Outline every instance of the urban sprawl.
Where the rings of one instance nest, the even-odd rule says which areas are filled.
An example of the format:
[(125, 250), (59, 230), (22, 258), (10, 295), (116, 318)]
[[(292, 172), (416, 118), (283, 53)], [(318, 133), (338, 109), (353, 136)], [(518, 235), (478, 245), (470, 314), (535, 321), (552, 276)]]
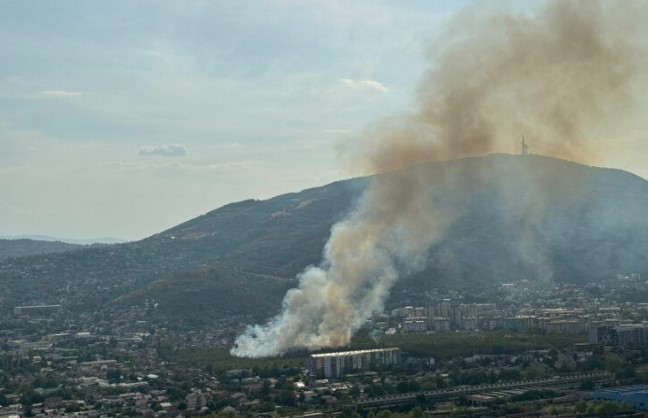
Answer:
[(576, 285), (535, 282), (503, 283), (481, 289), (455, 290), (428, 289), (418, 295), (399, 295), (400, 300), (411, 300), (407, 306), (393, 306), (369, 319), (349, 347), (312, 353), (295, 352), (279, 358), (255, 360), (233, 358), (227, 353), (237, 335), (254, 320), (247, 317), (208, 318), (194, 325), (168, 322), (156, 313), (158, 302), (148, 300), (141, 306), (108, 308), (96, 313), (73, 312), (64, 305), (44, 305), (34, 301), (28, 305), (16, 306), (0, 320), (0, 417), (101, 417), (124, 416), (165, 417), (214, 416), (352, 416), (373, 417), (438, 415), (443, 416), (557, 416), (634, 414), (648, 409), (648, 304), (640, 300), (648, 291), (648, 282), (638, 274), (620, 274), (601, 284)]

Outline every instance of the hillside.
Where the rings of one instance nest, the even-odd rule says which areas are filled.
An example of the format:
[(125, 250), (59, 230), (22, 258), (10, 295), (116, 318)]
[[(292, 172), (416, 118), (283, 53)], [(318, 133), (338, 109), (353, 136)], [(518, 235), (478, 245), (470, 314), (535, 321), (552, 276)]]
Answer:
[[(648, 203), (648, 182), (627, 172), (591, 167), (547, 157), (493, 155), (486, 157), (426, 164), (408, 170), (427, 182), (439, 216), (452, 214), (448, 229), (430, 251), (427, 270), (398, 282), (393, 298), (403, 298), (431, 287), (461, 287), (525, 279), (536, 280), (593, 281), (607, 278), (617, 272), (648, 272), (648, 219), (644, 213)], [(165, 298), (182, 283), (197, 296), (223, 308), (206, 309), (209, 314), (265, 314), (271, 311), (295, 277), (306, 265), (318, 263), (332, 224), (342, 219), (371, 179), (359, 178), (279, 196), (265, 201), (249, 200), (227, 205), (141, 241), (50, 255), (17, 258), (0, 261), (0, 282), (7, 291), (0, 294), (0, 308), (4, 311), (19, 303), (64, 303), (72, 309), (83, 310), (90, 306), (101, 306), (117, 299), (122, 303), (140, 303), (143, 297)], [(239, 302), (250, 298), (240, 293), (260, 283), (264, 290), (260, 297), (272, 303), (256, 306)]]
[(159, 322), (163, 322), (173, 327), (180, 325), (194, 325), (210, 323), (217, 318), (244, 314), (260, 321), (276, 313), (287, 290), (292, 287), (293, 281), (282, 278), (246, 272), (231, 266), (204, 266), (188, 272), (179, 273), (158, 279), (138, 290), (117, 299), (117, 306), (127, 306), (131, 305), (144, 306), (149, 302), (149, 314)]
[(20, 257), (76, 250), (84, 248), (81, 245), (73, 244), (57, 241), (45, 241), (29, 239), (0, 239), (0, 260), (13, 257)]

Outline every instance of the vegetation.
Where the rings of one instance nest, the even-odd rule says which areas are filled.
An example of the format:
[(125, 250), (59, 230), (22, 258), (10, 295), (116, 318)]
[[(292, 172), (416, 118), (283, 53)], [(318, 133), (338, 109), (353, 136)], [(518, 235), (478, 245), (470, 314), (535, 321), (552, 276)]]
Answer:
[[(431, 334), (399, 334), (391, 336), (384, 336), (378, 344), (382, 347), (398, 347), (410, 355), (421, 357), (434, 357), (440, 360), (453, 356), (470, 356), (476, 354), (514, 354), (529, 350), (553, 348), (561, 349), (582, 341), (582, 337), (578, 335), (538, 335), (518, 333), (507, 333), (503, 331), (491, 332), (464, 332), (442, 332)], [(350, 349), (357, 349), (376, 348), (376, 343), (366, 334), (361, 334), (355, 338), (351, 345)]]
[(143, 307), (146, 300), (156, 303), (156, 308), (150, 310), (151, 319), (166, 321), (171, 326), (190, 326), (197, 328), (213, 319), (249, 312), (252, 318), (260, 321), (276, 313), (286, 292), (293, 285), (291, 281), (271, 276), (245, 272), (235, 267), (223, 266), (204, 266), (190, 272), (171, 275), (152, 282), (141, 289), (116, 300), (121, 305), (137, 304)]
[[(76, 251), (0, 259), (0, 282), (4, 286), (0, 301), (0, 313), (7, 313), (17, 304), (65, 303), (66, 308), (76, 312), (95, 311), (119, 302), (123, 305), (137, 305), (148, 297), (166, 301), (159, 309), (193, 323), (199, 312), (206, 310), (207, 315), (246, 315), (259, 318), (276, 313), (283, 291), (295, 282), (295, 277), (305, 266), (318, 263), (332, 224), (342, 219), (365, 188), (368, 179), (351, 179), (262, 201), (250, 200), (228, 205), (138, 242), (87, 248)], [(419, 274), (399, 280), (391, 295), (393, 304), (410, 304), (421, 289), (486, 285), (495, 282), (537, 278), (540, 272), (551, 272), (553, 279), (569, 281), (593, 281), (609, 277), (619, 271), (648, 272), (647, 246), (648, 220), (644, 212), (648, 204), (648, 182), (624, 172), (593, 168), (546, 157), (534, 156), (522, 159), (510, 156), (496, 155), (487, 157), (432, 164), (415, 168), (424, 171), (436, 199), (438, 211), (456, 214), (457, 218), (428, 254), (429, 268)], [(520, 253), (521, 249), (530, 247), (543, 252), (530, 257)], [(528, 207), (542, 212), (530, 223)], [(521, 234), (530, 224), (534, 234)], [(544, 201), (541, 209), (534, 203), (540, 198)], [(530, 259), (543, 260), (541, 265), (530, 263)], [(537, 242), (525, 242), (532, 235)]]
[(0, 260), (10, 258), (21, 257), (54, 253), (77, 250), (84, 248), (82, 245), (66, 243), (57, 241), (41, 241), (29, 239), (13, 239), (9, 240), (5, 239), (0, 239)]
[[(297, 370), (304, 366), (303, 356), (294, 355), (290, 356), (260, 359), (252, 359), (235, 357), (230, 355), (228, 350), (222, 349), (213, 349), (196, 348), (192, 349), (170, 350), (160, 350), (160, 354), (163, 358), (199, 368), (205, 368), (214, 372), (218, 372), (231, 369), (250, 369), (255, 371), (257, 375), (263, 375), (272, 376), (293, 369)], [(293, 374), (293, 370), (288, 373)]]
[[(580, 341), (580, 336), (554, 335), (545, 336), (498, 332), (481, 333), (477, 332), (445, 333), (385, 336), (380, 343), (380, 347), (399, 347), (411, 356), (433, 357), (439, 360), (455, 356), (468, 356), (476, 354), (516, 354), (527, 350), (553, 348), (562, 349)], [(159, 351), (166, 359), (201, 368), (209, 366), (215, 370), (223, 370), (239, 368), (280, 369), (304, 367), (304, 353), (295, 353), (279, 357), (263, 359), (251, 359), (234, 357), (225, 349), (211, 349), (197, 348), (173, 350), (164, 348)], [(352, 350), (372, 348), (376, 348), (376, 344), (364, 333), (355, 338), (348, 348)], [(459, 384), (471, 384), (467, 381)], [(467, 376), (463, 378), (470, 380)]]

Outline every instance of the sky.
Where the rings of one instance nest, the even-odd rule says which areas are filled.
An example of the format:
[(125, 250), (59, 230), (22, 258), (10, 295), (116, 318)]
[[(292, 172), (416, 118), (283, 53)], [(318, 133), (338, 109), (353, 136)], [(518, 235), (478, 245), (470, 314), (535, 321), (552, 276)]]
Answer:
[[(429, 68), (431, 52), (443, 46), (443, 29), (455, 15), (475, 6), (471, 0), (423, 1), (336, 0), (172, 1), (58, 1), (10, 0), (0, 4), (0, 236), (39, 234), (78, 239), (110, 236), (128, 240), (141, 239), (234, 201), (251, 198), (262, 199), (323, 184), (349, 176), (336, 157), (336, 150), (370, 123), (412, 108), (420, 76)], [(645, 132), (634, 126), (623, 140), (631, 147), (610, 157), (610, 163), (648, 178), (642, 155)], [(536, 2), (489, 2), (487, 7), (518, 7), (520, 13), (531, 13)]]

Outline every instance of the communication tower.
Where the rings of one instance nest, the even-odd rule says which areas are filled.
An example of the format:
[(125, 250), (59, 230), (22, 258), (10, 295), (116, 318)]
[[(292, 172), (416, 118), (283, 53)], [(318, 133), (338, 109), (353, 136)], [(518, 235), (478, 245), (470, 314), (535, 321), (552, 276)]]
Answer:
[(524, 137), (522, 137), (521, 146), (521, 155), (529, 155), (529, 146), (526, 142)]

